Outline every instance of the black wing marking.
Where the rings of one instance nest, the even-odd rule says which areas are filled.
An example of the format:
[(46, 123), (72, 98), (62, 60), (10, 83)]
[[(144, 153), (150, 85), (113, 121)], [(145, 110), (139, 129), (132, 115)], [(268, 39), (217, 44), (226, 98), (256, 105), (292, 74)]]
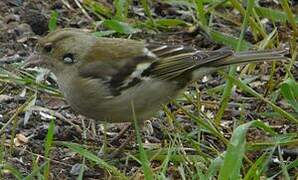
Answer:
[(79, 73), (82, 77), (87, 78), (96, 78), (101, 80), (109, 89), (111, 93), (111, 97), (120, 95), (122, 91), (138, 84), (142, 80), (147, 77), (142, 77), (141, 75), (152, 63), (155, 59), (155, 56), (145, 55), (145, 54), (126, 60), (120, 60), (126, 63), (121, 66), (114, 66), (106, 62), (100, 61), (94, 61), (91, 63), (85, 64), (79, 67)]

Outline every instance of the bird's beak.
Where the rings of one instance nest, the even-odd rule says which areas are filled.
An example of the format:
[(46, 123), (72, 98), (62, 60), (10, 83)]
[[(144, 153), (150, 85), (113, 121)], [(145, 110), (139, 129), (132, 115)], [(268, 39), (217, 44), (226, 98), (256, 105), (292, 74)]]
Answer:
[(25, 61), (22, 67), (25, 68), (37, 66), (42, 64), (43, 62), (43, 61), (40, 55), (39, 54), (35, 54), (35, 53), (31, 55), (25, 60)]

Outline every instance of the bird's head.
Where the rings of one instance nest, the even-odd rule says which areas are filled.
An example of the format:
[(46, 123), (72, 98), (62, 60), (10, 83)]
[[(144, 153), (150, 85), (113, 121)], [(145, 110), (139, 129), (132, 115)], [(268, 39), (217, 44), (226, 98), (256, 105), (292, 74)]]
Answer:
[(62, 72), (66, 69), (77, 67), (83, 62), (80, 61), (84, 60), (83, 56), (84, 57), (95, 41), (96, 37), (90, 35), (90, 34), (80, 30), (74, 29), (64, 29), (49, 33), (48, 35), (40, 39), (39, 39), (36, 50), (35, 54), (29, 57), (24, 66), (32, 65), (36, 65), (47, 68), (54, 72), (55, 75), (58, 72)]

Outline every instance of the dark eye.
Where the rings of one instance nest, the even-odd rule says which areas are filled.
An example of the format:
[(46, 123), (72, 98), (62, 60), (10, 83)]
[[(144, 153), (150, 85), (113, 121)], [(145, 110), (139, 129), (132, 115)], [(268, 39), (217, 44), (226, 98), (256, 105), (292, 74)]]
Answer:
[(52, 44), (45, 44), (44, 49), (46, 52), (51, 52), (52, 50)]
[(72, 53), (68, 53), (64, 55), (63, 58), (64, 63), (69, 64), (71, 64), (75, 62), (74, 55)]

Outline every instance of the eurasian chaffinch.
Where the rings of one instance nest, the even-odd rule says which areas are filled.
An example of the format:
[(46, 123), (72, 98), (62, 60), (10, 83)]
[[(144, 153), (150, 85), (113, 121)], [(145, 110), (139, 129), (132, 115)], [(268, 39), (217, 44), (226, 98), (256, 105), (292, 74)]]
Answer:
[(31, 59), (28, 63), (38, 63), (52, 71), (57, 78), (57, 82), (67, 101), (73, 109), (84, 116), (98, 120), (110, 122), (129, 122), (133, 120), (132, 115), (131, 103), (133, 103), (135, 112), (137, 117), (140, 122), (149, 118), (166, 103), (180, 92), (191, 82), (199, 79), (217, 70), (231, 65), (272, 60), (278, 60), (287, 59), (284, 55), (286, 51), (278, 49), (261, 51), (233, 52), (232, 50), (224, 49), (213, 51), (201, 51), (189, 46), (161, 44), (157, 43), (147, 43), (140, 41), (126, 39), (97, 37), (90, 33), (77, 29), (62, 29), (50, 33), (46, 36), (40, 39), (38, 43), (38, 55)]

